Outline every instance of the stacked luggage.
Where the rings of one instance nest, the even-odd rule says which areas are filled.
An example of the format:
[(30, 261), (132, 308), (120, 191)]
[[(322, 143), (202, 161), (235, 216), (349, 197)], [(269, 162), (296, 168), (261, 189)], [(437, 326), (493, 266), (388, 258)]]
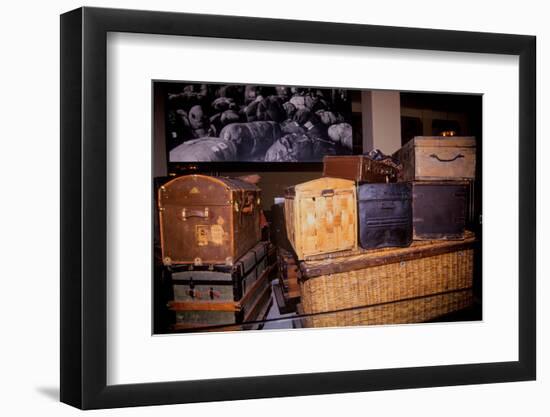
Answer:
[(411, 182), (413, 189), (413, 231), (415, 239), (463, 239), (467, 213), (467, 200), (471, 181), (475, 179), (476, 152), (475, 137), (415, 137), (394, 154), (403, 164), (403, 180)]
[(203, 175), (187, 175), (173, 179), (159, 188), (158, 197), (161, 248), (163, 264), (172, 286), (174, 297), (168, 304), (168, 308), (175, 312), (174, 330), (208, 330), (259, 329), (271, 305), (271, 277), (276, 265), (273, 244), (261, 240), (260, 220), (261, 212), (260, 189), (254, 185), (236, 178), (215, 177)]
[(285, 213), (287, 232), (300, 266), (301, 311), (305, 314), (306, 327), (317, 327), (420, 322), (429, 320), (471, 306), (473, 302), (473, 272), (475, 235), (465, 230), (468, 201), (468, 191), (475, 172), (475, 137), (416, 137), (389, 158), (375, 151), (363, 156), (324, 157), (324, 178), (291, 187), (286, 194)]
[(469, 193), (475, 174), (475, 139), (471, 137), (415, 137), (391, 157), (374, 150), (366, 155), (324, 157), (323, 177), (289, 187), (281, 200), (271, 208), (271, 242), (262, 241), (260, 191), (258, 187), (241, 179), (200, 175), (186, 175), (170, 180), (158, 189), (158, 202), (161, 256), (164, 272), (173, 294), (167, 305), (175, 317), (173, 329), (179, 331), (212, 331), (242, 329), (260, 329), (272, 302), (272, 288), (281, 314), (302, 312), (304, 327), (316, 327), (425, 322), (473, 305), (474, 248), (477, 238), (466, 227)]

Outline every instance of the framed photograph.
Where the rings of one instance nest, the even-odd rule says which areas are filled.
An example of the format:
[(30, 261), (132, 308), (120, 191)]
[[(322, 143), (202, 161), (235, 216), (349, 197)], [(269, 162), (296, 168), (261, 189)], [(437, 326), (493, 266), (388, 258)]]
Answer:
[(228, 16), (91, 8), (81, 8), (61, 15), (61, 401), (85, 409), (533, 380), (536, 376), (535, 267), (535, 105), (535, 37), (526, 36)]

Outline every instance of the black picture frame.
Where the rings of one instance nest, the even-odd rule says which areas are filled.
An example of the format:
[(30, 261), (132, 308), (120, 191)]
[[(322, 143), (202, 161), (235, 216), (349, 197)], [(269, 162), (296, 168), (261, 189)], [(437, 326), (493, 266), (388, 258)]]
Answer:
[[(532, 380), (536, 378), (536, 261), (536, 147), (535, 143), (536, 77), (536, 38), (532, 36), (287, 20), (95, 8), (85, 7), (63, 14), (61, 18), (61, 352), (61, 401), (79, 408), (86, 409), (337, 393)], [(519, 238), (519, 361), (506, 362), (266, 376), (107, 386), (107, 312), (106, 257), (107, 222), (106, 63), (106, 37), (108, 32), (122, 32), (330, 44), (514, 55), (519, 56)]]

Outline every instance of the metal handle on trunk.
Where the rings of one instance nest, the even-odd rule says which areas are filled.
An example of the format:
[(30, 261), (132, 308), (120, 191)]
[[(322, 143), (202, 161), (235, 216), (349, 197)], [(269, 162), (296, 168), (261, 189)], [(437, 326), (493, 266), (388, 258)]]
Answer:
[(434, 158), (441, 162), (450, 162), (454, 161), (459, 158), (464, 158), (464, 155), (460, 154), (456, 155), (454, 158), (450, 159), (445, 159), (441, 158), (437, 155), (435, 154), (431, 154), (430, 157), (433, 158)]
[(324, 189), (326, 190), (322, 190), (321, 195), (323, 197), (330, 197), (334, 196), (334, 190), (332, 189)]
[(208, 218), (209, 216), (209, 208), (205, 206), (204, 210), (190, 210), (186, 208), (182, 208), (182, 217), (183, 221), (186, 221), (188, 217), (189, 218), (191, 217)]
[(255, 202), (255, 196), (253, 193), (249, 193), (244, 196), (243, 194), (242, 205), (239, 211), (243, 214), (250, 214), (254, 212)]

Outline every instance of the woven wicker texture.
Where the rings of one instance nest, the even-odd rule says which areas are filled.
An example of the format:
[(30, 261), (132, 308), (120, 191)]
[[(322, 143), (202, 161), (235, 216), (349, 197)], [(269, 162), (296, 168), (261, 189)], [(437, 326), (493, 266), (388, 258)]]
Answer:
[(411, 298), (471, 287), (473, 279), (473, 249), (445, 253), (440, 255), (366, 268), (353, 271), (320, 276), (306, 280), (301, 283), (301, 298), (305, 313), (327, 312), (349, 308), (396, 301)]
[(357, 245), (357, 213), (356, 190), (354, 182), (346, 179), (324, 177), (296, 185), (288, 189), (285, 198), (285, 219), (287, 234), (298, 258), (303, 259), (309, 255), (322, 254), (347, 250), (355, 249)]
[(424, 322), (449, 313), (471, 306), (473, 302), (472, 289), (468, 289), (441, 294), (368, 307), (306, 317), (303, 319), (305, 327), (336, 327), (366, 325), (399, 324)]

